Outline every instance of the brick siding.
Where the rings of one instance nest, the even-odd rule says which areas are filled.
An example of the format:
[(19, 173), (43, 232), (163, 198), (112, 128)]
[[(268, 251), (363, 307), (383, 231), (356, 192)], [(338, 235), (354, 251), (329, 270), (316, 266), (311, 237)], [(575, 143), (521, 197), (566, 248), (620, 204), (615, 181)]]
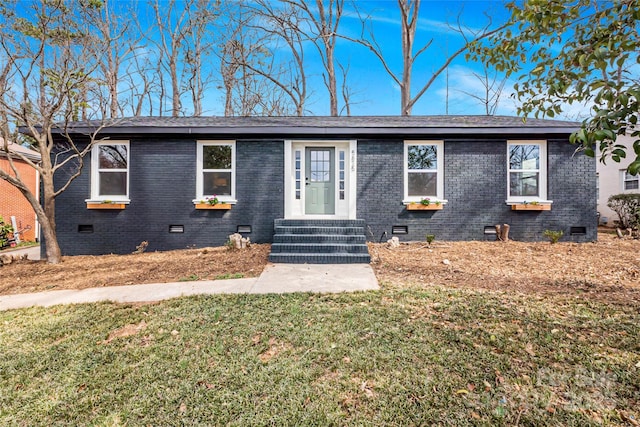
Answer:
[[(163, 138), (163, 140), (130, 138), (130, 204), (123, 210), (88, 210), (84, 201), (90, 197), (90, 159), (86, 160), (85, 172), (57, 200), (58, 239), (64, 255), (113, 253), (121, 254), (132, 252), (141, 241), (149, 241), (148, 251), (180, 249), (195, 247), (220, 246), (226, 242), (229, 234), (235, 233), (238, 225), (252, 225), (252, 234), (245, 234), (254, 242), (270, 242), (273, 237), (274, 220), (284, 216), (283, 179), (284, 145), (282, 141), (257, 141), (239, 140), (236, 144), (236, 196), (238, 203), (229, 210), (196, 210), (192, 202), (196, 195), (196, 139)], [(169, 233), (169, 225), (184, 225), (184, 233)], [(93, 225), (93, 233), (79, 233), (78, 225)]]
[[(11, 224), (10, 220), (11, 216), (15, 216), (18, 229), (23, 229), (30, 225), (31, 230), (27, 231), (20, 235), (20, 239), (26, 241), (36, 241), (36, 215), (30, 204), (19, 190), (4, 180), (0, 180), (0, 214), (6, 223)], [(34, 194), (37, 194), (37, 172), (30, 166), (21, 160), (13, 159), (13, 162), (17, 169), (23, 181)], [(7, 172), (11, 172), (11, 168), (7, 159), (0, 156), (0, 169)]]
[[(271, 242), (274, 232), (274, 220), (284, 216), (284, 144), (282, 139), (239, 139), (236, 144), (236, 203), (230, 211), (194, 209), (192, 201), (195, 197), (196, 175), (196, 138), (161, 137), (163, 138), (130, 138), (130, 204), (123, 210), (87, 210), (85, 200), (90, 197), (90, 160), (82, 174), (57, 200), (57, 226), (60, 246), (64, 255), (114, 253), (130, 253), (143, 239), (149, 242), (148, 251), (222, 245), (239, 225), (251, 225), (252, 233), (247, 235), (255, 242)], [(425, 240), (425, 234), (435, 234), (437, 240), (485, 240), (484, 228), (505, 223), (511, 224), (510, 237), (517, 240), (542, 240), (544, 229), (564, 230), (564, 240), (587, 241), (596, 240), (595, 160), (581, 155), (571, 156), (575, 148), (563, 140), (548, 140), (548, 198), (553, 201), (552, 210), (541, 212), (514, 212), (505, 203), (507, 191), (506, 138), (481, 140), (445, 139), (444, 194), (449, 203), (440, 211), (407, 211), (403, 203), (403, 139), (359, 139), (358, 146), (357, 217), (365, 220), (368, 240), (379, 241), (384, 233), (390, 239), (392, 225), (408, 226), (408, 235), (398, 235), (402, 240)], [(570, 227), (585, 227), (586, 234), (570, 236)], [(169, 233), (169, 225), (184, 225), (184, 233)], [(93, 225), (93, 233), (79, 233), (79, 225)]]
[[(403, 203), (403, 141), (359, 140), (358, 155), (357, 216), (366, 220), (369, 240), (377, 241), (392, 238), (392, 225), (407, 226), (408, 234), (398, 236), (402, 241), (417, 240), (424, 241), (426, 234), (434, 234), (438, 240), (492, 240), (496, 237), (485, 235), (484, 228), (506, 223), (510, 225), (510, 238), (527, 241), (544, 239), (542, 234), (545, 229), (564, 230), (563, 240), (590, 241), (597, 239), (595, 180), (595, 160), (580, 154), (572, 156), (575, 148), (566, 141), (548, 140), (548, 198), (553, 201), (552, 211), (534, 212), (513, 211), (505, 202), (507, 196), (507, 139), (488, 140), (445, 140), (444, 153), (444, 197), (448, 202), (441, 211), (407, 211)], [(585, 227), (586, 234), (570, 235), (571, 227)]]

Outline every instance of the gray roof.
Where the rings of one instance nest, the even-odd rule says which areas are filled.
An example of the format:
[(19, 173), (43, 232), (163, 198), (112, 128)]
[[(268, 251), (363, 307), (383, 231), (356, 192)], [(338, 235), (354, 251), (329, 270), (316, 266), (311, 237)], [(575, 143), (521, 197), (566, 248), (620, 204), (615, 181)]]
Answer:
[[(9, 153), (20, 154), (29, 159), (33, 161), (38, 162), (41, 160), (41, 156), (39, 152), (35, 151), (12, 142), (8, 142), (8, 149)], [(6, 156), (7, 154), (4, 150), (4, 141), (0, 136), (0, 156)], [(12, 156), (13, 159), (17, 159), (19, 157)]]
[[(422, 135), (471, 134), (566, 134), (579, 130), (580, 124), (575, 122), (536, 119), (530, 118), (525, 121), (521, 117), (498, 116), (448, 116), (368, 116), (334, 117), (309, 116), (297, 117), (135, 117), (116, 119), (106, 123), (100, 133), (109, 134), (189, 134), (200, 135), (205, 134), (228, 135), (312, 135), (316, 136), (329, 135), (351, 136), (358, 135)], [(69, 128), (78, 133), (87, 133), (101, 125), (99, 121), (70, 123)]]

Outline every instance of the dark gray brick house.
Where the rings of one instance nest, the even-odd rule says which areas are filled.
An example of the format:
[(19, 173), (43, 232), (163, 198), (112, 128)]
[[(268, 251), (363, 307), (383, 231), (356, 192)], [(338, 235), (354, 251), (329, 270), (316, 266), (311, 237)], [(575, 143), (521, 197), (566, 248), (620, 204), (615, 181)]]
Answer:
[[(510, 224), (510, 237), (516, 240), (542, 240), (544, 229), (564, 230), (564, 239), (580, 242), (596, 240), (596, 179), (594, 159), (575, 153), (567, 138), (578, 127), (576, 123), (508, 117), (466, 116), (416, 116), (408, 117), (153, 117), (120, 118), (100, 131), (101, 141), (95, 145), (81, 175), (57, 200), (57, 230), (63, 255), (129, 253), (142, 241), (149, 241), (149, 251), (222, 245), (236, 231), (256, 242), (273, 242), (272, 260), (288, 262), (368, 262), (365, 240), (376, 241), (396, 236), (403, 240), (424, 240), (427, 233), (439, 240), (474, 240), (495, 239), (490, 234), (496, 224)], [(72, 124), (79, 141), (97, 124), (89, 122)]]

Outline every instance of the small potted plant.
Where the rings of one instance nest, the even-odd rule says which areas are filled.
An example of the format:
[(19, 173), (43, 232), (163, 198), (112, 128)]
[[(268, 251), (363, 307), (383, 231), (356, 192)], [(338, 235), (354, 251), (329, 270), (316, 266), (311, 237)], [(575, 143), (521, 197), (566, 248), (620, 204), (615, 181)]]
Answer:
[(212, 196), (214, 197), (205, 197), (205, 200), (201, 202), (204, 203), (206, 203), (210, 205), (216, 205), (220, 203), (219, 198), (218, 200), (217, 195)]
[(227, 210), (231, 209), (231, 204), (222, 202), (216, 195), (208, 196), (201, 200), (195, 205), (196, 209), (216, 209)]
[(441, 201), (437, 200), (433, 201), (428, 197), (422, 197), (419, 202), (412, 202), (407, 205), (407, 210), (440, 210), (443, 206)]

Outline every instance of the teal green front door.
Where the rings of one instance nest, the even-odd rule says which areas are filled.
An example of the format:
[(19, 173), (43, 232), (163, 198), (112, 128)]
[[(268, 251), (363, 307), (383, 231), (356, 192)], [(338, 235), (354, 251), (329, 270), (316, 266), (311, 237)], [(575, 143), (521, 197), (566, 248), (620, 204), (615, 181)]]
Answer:
[(305, 214), (309, 215), (318, 214), (335, 214), (335, 148), (311, 147), (306, 147), (305, 152)]

